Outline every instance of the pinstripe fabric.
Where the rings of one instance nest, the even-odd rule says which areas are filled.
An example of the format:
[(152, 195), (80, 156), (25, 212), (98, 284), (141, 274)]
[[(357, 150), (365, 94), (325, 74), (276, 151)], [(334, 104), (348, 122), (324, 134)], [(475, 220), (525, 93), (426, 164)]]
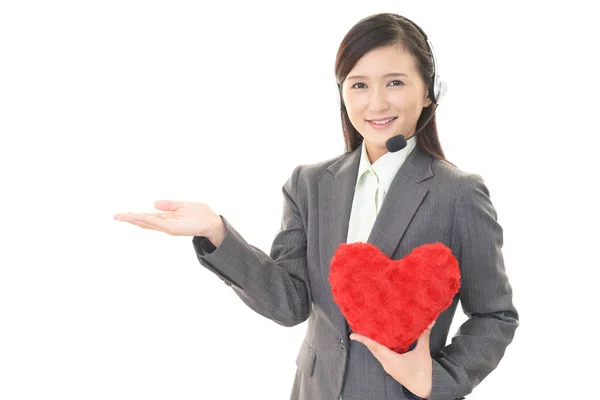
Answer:
[[(284, 203), (281, 230), (276, 236), (269, 254), (249, 245), (225, 217), (226, 235), (218, 249), (204, 238), (195, 236), (192, 240), (199, 262), (226, 282), (245, 303), (256, 312), (284, 326), (292, 326), (308, 320), (307, 332), (296, 359), (297, 370), (290, 399), (327, 400), (340, 398), (347, 368), (359, 369), (361, 373), (352, 373), (353, 384), (368, 388), (369, 400), (413, 398), (400, 384), (384, 372), (377, 360), (360, 344), (349, 340), (348, 324), (333, 300), (328, 280), (329, 262), (338, 245), (345, 242), (358, 167), (359, 149), (319, 164), (298, 166), (283, 187)], [(433, 362), (433, 388), (430, 400), (459, 398), (466, 395), (498, 365), (518, 326), (518, 314), (512, 302), (512, 291), (504, 266), (501, 250), (503, 233), (486, 187), (480, 175), (469, 174), (431, 157), (415, 147), (394, 178), (368, 239), (394, 260), (401, 258), (419, 245), (438, 241), (450, 246), (459, 261), (462, 276), (461, 289), (450, 306), (440, 314), (431, 333), (430, 345)], [(464, 311), (469, 317), (447, 345), (448, 333), (459, 299)], [(344, 400), (364, 400), (357, 394), (343, 392)], [(348, 362), (348, 346), (351, 346), (351, 366)]]

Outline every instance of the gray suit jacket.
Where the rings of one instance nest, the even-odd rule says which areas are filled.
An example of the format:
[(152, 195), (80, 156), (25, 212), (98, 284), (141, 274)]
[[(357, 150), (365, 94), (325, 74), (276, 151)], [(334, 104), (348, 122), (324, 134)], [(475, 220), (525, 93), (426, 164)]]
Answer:
[[(364, 345), (350, 340), (347, 322), (333, 299), (328, 281), (330, 261), (339, 244), (346, 241), (350, 214), (360, 155), (360, 147), (354, 151), (318, 164), (297, 166), (283, 188), (284, 203), (281, 229), (275, 238), (269, 255), (246, 242), (225, 218), (226, 236), (217, 249), (204, 237), (193, 237), (193, 245), (200, 263), (224, 280), (246, 304), (258, 313), (284, 326), (293, 326), (309, 319), (307, 331), (296, 361), (297, 368), (291, 399), (337, 400), (341, 393), (344, 400), (414, 399), (408, 390), (386, 373)], [(455, 399), (467, 394), (498, 365), (519, 323), (502, 257), (503, 232), (490, 199), (488, 189), (479, 175), (466, 173), (425, 153), (416, 146), (394, 178), (368, 240), (393, 259), (399, 259), (420, 245), (439, 241), (451, 248), (459, 263), (461, 271), (461, 288), (451, 305), (439, 315), (430, 335), (430, 347), (433, 360), (433, 377), (432, 400)], [(459, 299), (468, 319), (460, 328), (449, 345), (445, 344)]]

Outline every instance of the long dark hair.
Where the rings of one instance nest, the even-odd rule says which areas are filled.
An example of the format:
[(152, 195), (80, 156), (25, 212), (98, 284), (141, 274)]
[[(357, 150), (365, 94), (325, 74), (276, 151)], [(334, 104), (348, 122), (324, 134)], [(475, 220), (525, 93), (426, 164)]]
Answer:
[[(340, 96), (342, 128), (344, 133), (345, 147), (345, 152), (351, 152), (361, 145), (363, 138), (350, 122), (342, 96), (342, 85), (347, 76), (360, 58), (368, 52), (374, 49), (391, 45), (401, 45), (411, 54), (415, 57), (417, 68), (428, 89), (433, 83), (434, 67), (432, 58), (425, 38), (412, 22), (399, 15), (390, 13), (380, 13), (364, 18), (351, 28), (342, 41), (338, 50), (335, 65), (335, 74)], [(434, 114), (416, 137), (419, 148), (435, 158), (446, 161), (438, 136), (435, 115)], [(433, 102), (430, 106), (424, 108), (417, 122), (417, 129), (430, 117), (436, 106)]]

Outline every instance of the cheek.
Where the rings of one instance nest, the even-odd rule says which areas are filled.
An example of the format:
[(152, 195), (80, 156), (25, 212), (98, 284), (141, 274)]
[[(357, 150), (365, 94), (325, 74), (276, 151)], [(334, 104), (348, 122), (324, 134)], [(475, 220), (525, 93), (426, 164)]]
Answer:
[(367, 97), (354, 94), (352, 95), (348, 95), (344, 98), (345, 106), (346, 104), (346, 109), (351, 120), (355, 120), (362, 119), (368, 102), (365, 98)]
[(405, 111), (414, 108), (415, 101), (414, 97), (408, 96), (406, 92), (400, 93), (394, 93), (389, 96), (388, 100), (391, 105), (396, 109), (400, 111)]

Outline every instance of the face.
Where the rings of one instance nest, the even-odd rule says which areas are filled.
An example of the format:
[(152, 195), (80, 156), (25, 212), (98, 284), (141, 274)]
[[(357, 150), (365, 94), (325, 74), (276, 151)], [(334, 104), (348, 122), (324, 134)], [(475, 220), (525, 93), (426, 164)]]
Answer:
[(375, 49), (367, 53), (359, 60), (343, 82), (342, 91), (342, 97), (351, 123), (363, 137), (371, 163), (387, 152), (385, 145), (386, 141), (393, 136), (401, 134), (408, 139), (415, 131), (416, 124), (423, 108), (430, 105), (431, 101), (428, 97), (427, 88), (418, 71), (415, 58), (401, 47), (393, 45), (386, 47)]

